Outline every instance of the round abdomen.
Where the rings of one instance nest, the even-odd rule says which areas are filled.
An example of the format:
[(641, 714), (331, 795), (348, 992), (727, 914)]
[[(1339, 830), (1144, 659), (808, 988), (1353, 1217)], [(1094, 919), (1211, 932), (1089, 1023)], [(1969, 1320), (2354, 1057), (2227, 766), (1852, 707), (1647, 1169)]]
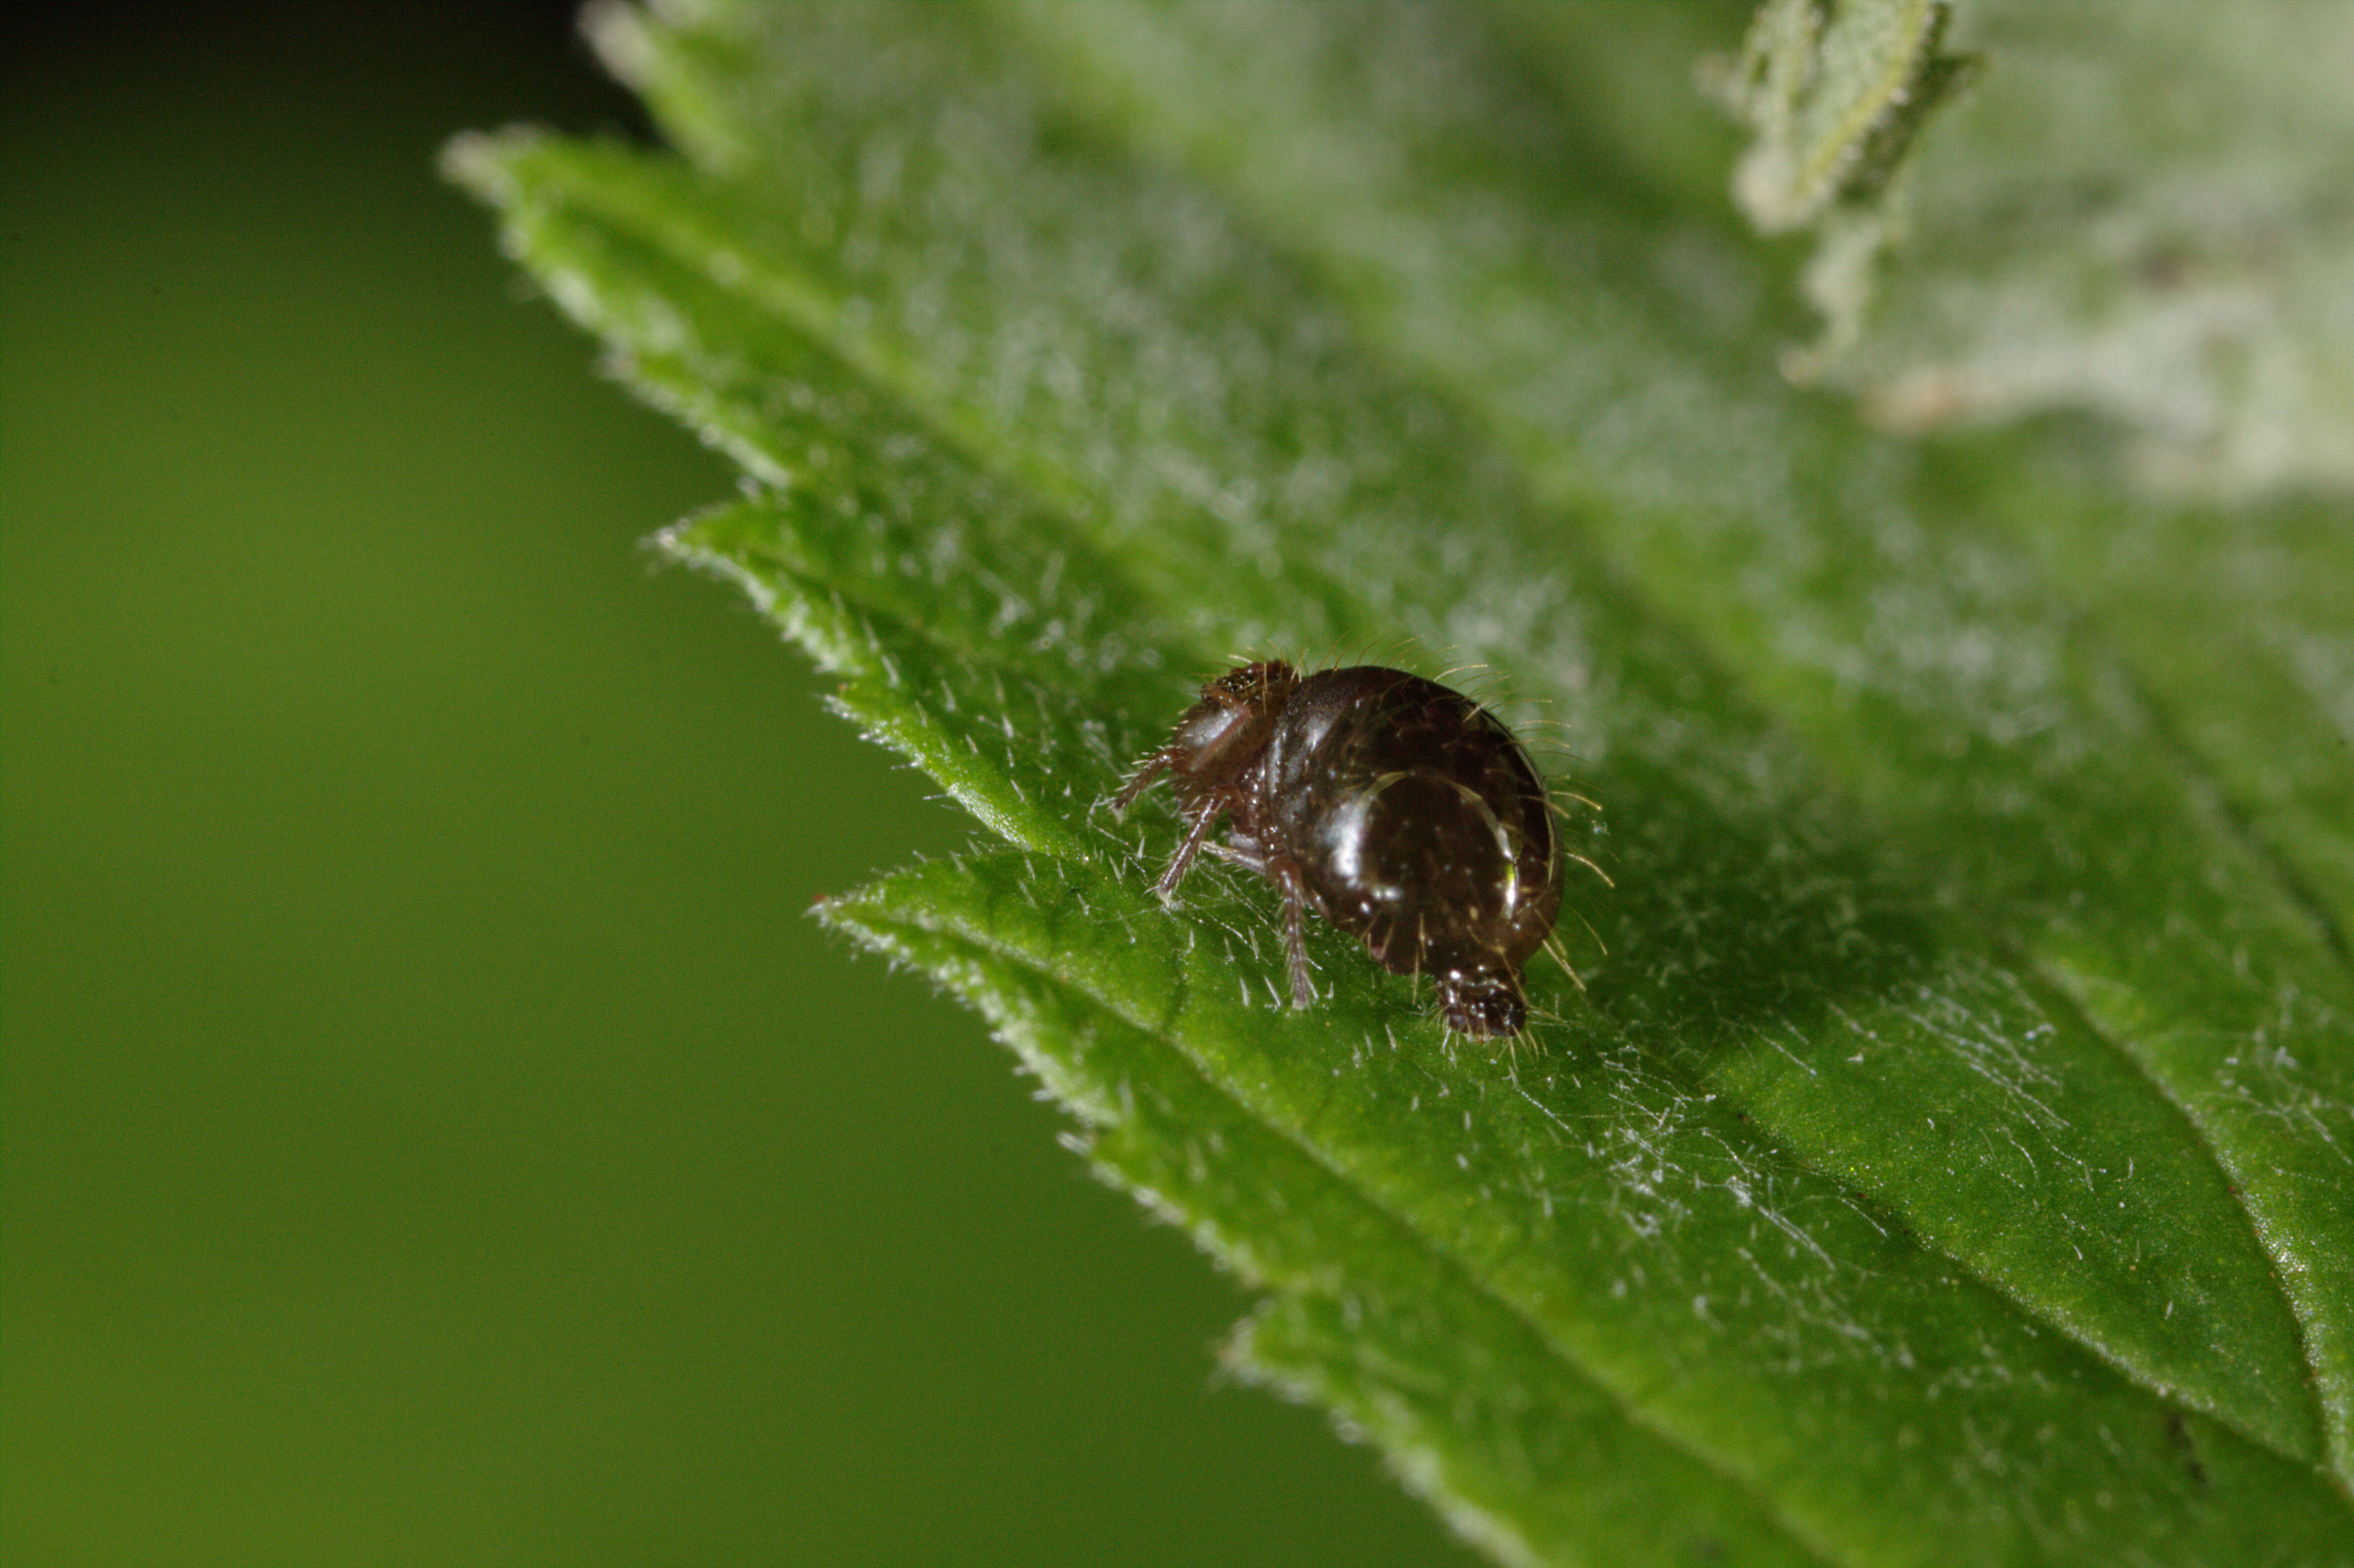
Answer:
[(1554, 837), (1543, 783), (1517, 742), (1498, 720), (1460, 694), (1404, 672), (1358, 666), (1309, 676), (1286, 705), (1270, 737), (1264, 775), (1266, 813), (1319, 914), (1361, 938), (1371, 953), (1394, 972), (1432, 975), (1438, 982), (1450, 1025), (1473, 1034), (1513, 1033), (1525, 1015), (1518, 970), (1549, 935), (1561, 900)]

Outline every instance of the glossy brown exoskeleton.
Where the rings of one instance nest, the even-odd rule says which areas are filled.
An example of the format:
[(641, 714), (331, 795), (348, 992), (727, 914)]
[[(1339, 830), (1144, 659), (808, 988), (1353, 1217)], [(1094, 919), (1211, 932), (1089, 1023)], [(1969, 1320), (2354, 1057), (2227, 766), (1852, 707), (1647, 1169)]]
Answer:
[[(1482, 707), (1451, 689), (1403, 671), (1365, 665), (1301, 675), (1290, 663), (1272, 660), (1238, 668), (1207, 683), (1166, 745), (1146, 758), (1114, 802), (1123, 811), (1161, 773), (1170, 773), (1189, 831), (1156, 886), (1163, 899), (1171, 896), (1204, 848), (1267, 877), (1284, 897), (1286, 949), (1295, 1005), (1307, 1007), (1314, 996), (1301, 926), (1308, 907), (1354, 936), (1391, 971), (1434, 977), (1447, 1027), (1480, 1038), (1517, 1034), (1527, 1017), (1521, 967), (1549, 938), (1561, 903), (1562, 863), (1543, 782), (1511, 731)], [(1221, 815), (1233, 822), (1225, 843), (1208, 837)]]

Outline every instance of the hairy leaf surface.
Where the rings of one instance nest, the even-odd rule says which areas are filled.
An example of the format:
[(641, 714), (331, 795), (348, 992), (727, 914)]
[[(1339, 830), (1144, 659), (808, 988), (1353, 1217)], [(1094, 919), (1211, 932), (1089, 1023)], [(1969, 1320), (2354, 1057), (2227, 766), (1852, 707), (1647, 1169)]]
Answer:
[[(1664, 9), (1608, 31), (1533, 9), (1011, 5), (970, 10), (693, 5), (602, 16), (600, 39), (684, 157), (518, 132), (461, 143), (451, 167), (501, 208), (516, 254), (639, 389), (737, 454), (748, 493), (663, 535), (667, 550), (730, 577), (841, 680), (842, 710), (933, 774), (989, 831), (976, 850), (830, 902), (825, 918), (968, 1000), (1082, 1121), (1088, 1157), (1266, 1292), (1232, 1353), (1246, 1372), (1317, 1398), (1384, 1446), (1401, 1476), (1506, 1562), (2354, 1562), (2354, 1008), (2343, 791), (2346, 610), (2295, 579), (2345, 566), (2345, 534), (2306, 514), (2204, 514), (2124, 500), (2050, 435), (1924, 450), (1873, 436), (1778, 379), (1772, 268), (1723, 208), (1707, 133), (1641, 134), (1713, 23)], [(1161, 804), (1115, 819), (1103, 804), (1206, 675), (1237, 654), (1457, 667), (1582, 795), (1577, 847), (1607, 868), (1564, 925), (1585, 979), (1532, 971), (1541, 1020), (1515, 1053), (1448, 1039), (1418, 989), (1317, 922), (1318, 1008), (1288, 1009), (1272, 895), (1230, 867), (1198, 870), (1173, 909), (1149, 893), (1177, 830)], [(2260, 650), (2253, 700), (2235, 697), (2236, 661), (2179, 645), (2210, 614), (2221, 647)]]

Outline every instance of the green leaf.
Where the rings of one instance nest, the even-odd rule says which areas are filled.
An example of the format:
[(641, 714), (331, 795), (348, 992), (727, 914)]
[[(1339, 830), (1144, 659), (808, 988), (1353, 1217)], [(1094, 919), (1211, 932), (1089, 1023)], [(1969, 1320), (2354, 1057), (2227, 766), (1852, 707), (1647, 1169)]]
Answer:
[[(1081, 1123), (1087, 1156), (1264, 1293), (1230, 1351), (1242, 1372), (1325, 1403), (1469, 1537), (1506, 1562), (2354, 1562), (2354, 821), (2342, 768), (2354, 683), (2349, 533), (2321, 512), (2157, 506), (2121, 496), (2061, 433), (1921, 449), (1871, 436), (1779, 380), (1774, 276), (1717, 203), (1704, 131), (1648, 135), (1715, 21), (1664, 7), (1613, 10), (1606, 28), (1548, 9), (1000, 5), (976, 9), (681, 5), (599, 15), (599, 40), (685, 156), (514, 132), (453, 147), (451, 171), (502, 209), (511, 248), (636, 388), (737, 454), (748, 493), (663, 535), (670, 553), (730, 577), (841, 680), (842, 711), (927, 768), (991, 831), (983, 845), (828, 903), (822, 917), (973, 1004)], [(1288, 1009), (1271, 894), (1231, 867), (1199, 870), (1172, 909), (1149, 892), (1176, 832), (1164, 806), (1109, 814), (1119, 779), (1227, 657), (1258, 652), (1488, 666), (1490, 700), (1605, 809), (1581, 824), (1615, 880), (1568, 922), (1586, 979), (1532, 973), (1542, 1020), (1517, 1053), (1447, 1037), (1417, 989), (1318, 924), (1316, 1009)]]

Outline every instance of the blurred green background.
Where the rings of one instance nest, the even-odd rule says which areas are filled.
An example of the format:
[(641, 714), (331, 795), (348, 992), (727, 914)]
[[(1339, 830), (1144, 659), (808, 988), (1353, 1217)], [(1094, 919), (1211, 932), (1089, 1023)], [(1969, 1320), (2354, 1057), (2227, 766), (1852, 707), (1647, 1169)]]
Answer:
[(1211, 1346), (1246, 1303), (1176, 1235), (1090, 1181), (978, 1022), (823, 938), (802, 915), (813, 896), (968, 836), (923, 783), (819, 710), (820, 682), (726, 588), (649, 567), (637, 541), (733, 484), (722, 462), (592, 374), (592, 346), (525, 296), (480, 213), (432, 174), (451, 133), (518, 120), (642, 135), (631, 101), (597, 74), (565, 5), (447, 8), (60, 8), (8, 40), (0, 297), (0, 789), (5, 807), (0, 1248), (0, 1552), (10, 1563), (1466, 1561), (1436, 1523), (1310, 1413), (1218, 1382)]

